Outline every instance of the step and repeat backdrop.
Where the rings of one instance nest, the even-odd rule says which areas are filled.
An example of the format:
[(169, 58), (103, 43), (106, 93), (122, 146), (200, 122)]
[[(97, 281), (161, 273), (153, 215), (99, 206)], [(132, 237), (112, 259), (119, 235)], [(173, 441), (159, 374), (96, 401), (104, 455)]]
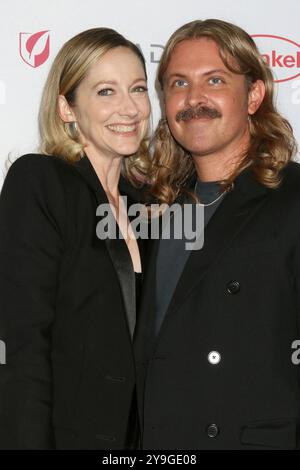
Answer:
[(300, 142), (300, 5), (299, 0), (238, 0), (216, 0), (212, 2), (193, 0), (176, 1), (172, 0), (88, 0), (82, 1), (62, 0), (0, 0), (0, 188), (9, 164), (24, 153), (36, 151), (38, 140), (37, 117), (42, 88), (53, 59), (63, 43), (78, 32), (93, 27), (105, 26), (114, 28), (139, 45), (146, 59), (149, 79), (149, 91), (153, 109), (153, 126), (154, 128), (161, 113), (154, 85), (157, 66), (165, 43), (174, 30), (183, 24), (194, 19), (218, 18), (235, 23), (243, 28), (254, 37), (262, 54), (272, 68), (276, 83), (276, 98), (279, 110), (291, 122), (298, 142)]

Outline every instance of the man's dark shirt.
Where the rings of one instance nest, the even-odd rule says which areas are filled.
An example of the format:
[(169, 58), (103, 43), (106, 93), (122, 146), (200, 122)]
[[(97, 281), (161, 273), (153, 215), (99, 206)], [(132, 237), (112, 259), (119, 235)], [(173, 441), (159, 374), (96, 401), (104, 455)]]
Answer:
[[(160, 238), (157, 251), (156, 268), (156, 273), (155, 300), (156, 304), (155, 313), (155, 334), (158, 334), (168, 307), (175, 289), (191, 251), (186, 249), (186, 242), (190, 241), (183, 236), (181, 239), (174, 239), (174, 223), (172, 218), (170, 224), (170, 239), (166, 239)], [(217, 182), (203, 182), (198, 179), (195, 189), (195, 193), (201, 203), (205, 205), (212, 204), (204, 207), (204, 229), (224, 197), (216, 200), (221, 193), (219, 183)], [(193, 204), (196, 202), (187, 201)]]

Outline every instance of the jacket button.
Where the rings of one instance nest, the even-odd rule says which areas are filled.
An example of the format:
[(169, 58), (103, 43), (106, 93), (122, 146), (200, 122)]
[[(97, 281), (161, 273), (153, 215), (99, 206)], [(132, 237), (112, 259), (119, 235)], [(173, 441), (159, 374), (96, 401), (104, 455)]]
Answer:
[(210, 364), (217, 365), (221, 360), (221, 354), (219, 352), (215, 351), (211, 351), (208, 355), (208, 360)]
[(228, 293), (232, 295), (237, 294), (240, 290), (241, 287), (239, 282), (237, 280), (233, 280), (233, 281), (228, 282), (226, 288)]
[(215, 424), (211, 424), (207, 426), (207, 433), (208, 437), (213, 438), (217, 437), (217, 436), (219, 433), (219, 429), (217, 425)]

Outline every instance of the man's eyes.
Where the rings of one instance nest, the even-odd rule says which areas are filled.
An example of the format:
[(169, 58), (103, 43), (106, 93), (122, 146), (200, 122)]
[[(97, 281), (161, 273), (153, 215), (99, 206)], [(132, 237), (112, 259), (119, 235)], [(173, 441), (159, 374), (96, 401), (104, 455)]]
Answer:
[[(177, 79), (172, 82), (171, 87), (176, 88), (184, 88), (188, 86), (188, 84), (187, 80), (181, 79)], [(225, 81), (223, 78), (219, 77), (211, 77), (208, 79), (208, 83), (214, 85), (220, 85), (225, 83)]]
[(183, 87), (187, 86), (187, 81), (182, 79), (178, 79), (174, 81), (172, 85), (176, 87)]
[(209, 83), (214, 84), (212, 85), (217, 85), (225, 83), (224, 81), (225, 80), (220, 77), (212, 77), (209, 79)]

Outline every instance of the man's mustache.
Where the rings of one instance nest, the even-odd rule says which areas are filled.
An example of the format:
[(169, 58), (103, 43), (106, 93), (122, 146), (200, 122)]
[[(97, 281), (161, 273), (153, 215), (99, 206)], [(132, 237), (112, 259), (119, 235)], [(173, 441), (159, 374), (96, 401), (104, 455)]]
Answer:
[(176, 120), (177, 122), (182, 121), (187, 121), (193, 119), (202, 118), (212, 118), (210, 119), (218, 118), (222, 117), (222, 115), (218, 110), (204, 106), (197, 106), (199, 107), (189, 108), (181, 111), (176, 114)]

